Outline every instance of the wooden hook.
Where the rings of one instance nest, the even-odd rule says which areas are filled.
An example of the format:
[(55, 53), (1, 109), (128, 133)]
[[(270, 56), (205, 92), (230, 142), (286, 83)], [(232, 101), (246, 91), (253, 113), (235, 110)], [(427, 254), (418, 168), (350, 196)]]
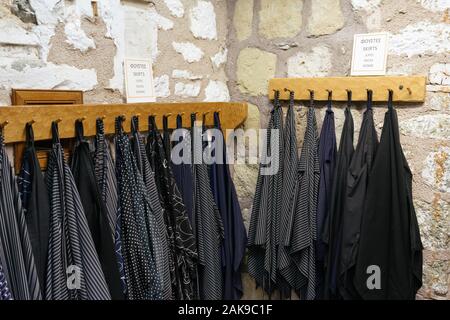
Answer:
[(35, 122), (35, 120), (33, 119), (27, 122), (28, 125), (33, 125)]
[(84, 116), (78, 119), (77, 120), (81, 122), (85, 121), (86, 120), (86, 116)]
[(0, 124), (0, 129), (4, 129), (9, 123), (9, 121), (4, 121), (4, 122)]
[(60, 123), (62, 120), (62, 118), (59, 118), (54, 121), (56, 123)]
[(410, 96), (412, 94), (412, 90), (408, 87), (407, 86), (407, 90)]

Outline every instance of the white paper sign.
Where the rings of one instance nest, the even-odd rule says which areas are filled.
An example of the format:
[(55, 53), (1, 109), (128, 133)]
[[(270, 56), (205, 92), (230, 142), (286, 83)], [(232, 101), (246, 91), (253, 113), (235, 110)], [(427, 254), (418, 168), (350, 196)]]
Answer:
[(125, 77), (126, 92), (127, 102), (131, 103), (142, 102), (155, 102), (156, 100), (154, 93), (153, 80), (152, 64), (150, 60), (136, 59), (125, 59), (124, 63)]
[(369, 34), (355, 34), (354, 38), (352, 60), (351, 71), (351, 75), (385, 75), (386, 73), (387, 52), (388, 46), (388, 33), (371, 33)]

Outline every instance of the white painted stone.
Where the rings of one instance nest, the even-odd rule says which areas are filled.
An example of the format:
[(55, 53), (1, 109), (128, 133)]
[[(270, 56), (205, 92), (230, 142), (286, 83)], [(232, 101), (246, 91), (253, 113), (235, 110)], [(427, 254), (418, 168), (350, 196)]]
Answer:
[(448, 0), (417, 0), (423, 7), (431, 11), (436, 12), (442, 12), (450, 8), (450, 1)]
[(198, 82), (190, 83), (185, 83), (179, 82), (175, 84), (175, 95), (183, 97), (196, 97), (199, 95), (201, 87), (201, 82), (197, 81)]
[(382, 19), (382, 13), (381, 8), (376, 8), (371, 11), (368, 12), (368, 15), (365, 21), (365, 24), (368, 30), (368, 31), (372, 32), (379, 31), (384, 31), (384, 25)]
[(449, 214), (450, 212), (448, 203), (447, 203), (441, 199), (433, 201), (432, 204), (421, 201), (415, 201), (415, 207), (418, 223), (420, 227), (421, 238), (424, 246), (427, 249), (443, 250), (447, 249), (448, 245), (448, 240), (449, 227), (448, 222), (450, 218)]
[(431, 94), (427, 94), (427, 101), (426, 103), (432, 110), (437, 111), (442, 111), (449, 110), (450, 112), (450, 93), (441, 93), (443, 94), (437, 93), (429, 93)]
[(78, 21), (69, 22), (65, 24), (65, 31), (67, 39), (66, 41), (70, 44), (75, 48), (83, 52), (87, 51), (88, 49), (92, 49), (96, 48), (95, 43), (93, 39), (86, 36), (85, 32), (81, 28), (81, 26), (78, 19)]
[(327, 75), (332, 66), (331, 59), (332, 55), (330, 51), (327, 46), (319, 45), (321, 46), (314, 47), (311, 52), (300, 52), (295, 55), (287, 59), (288, 77), (322, 77)]
[(31, 32), (30, 32), (25, 29), (19, 24), (17, 20), (13, 19), (9, 19), (6, 17), (0, 17), (0, 44), (8, 44), (24, 46), (37, 46), (39, 43), (37, 36)]
[[(123, 5), (120, 0), (103, 0), (97, 2), (100, 16), (106, 24), (107, 29), (106, 36), (114, 40), (116, 48), (116, 54), (114, 58), (114, 77), (110, 79), (109, 88), (116, 89), (123, 93), (124, 85), (123, 64), (124, 58), (128, 55), (141, 58), (146, 57), (151, 58), (154, 63), (158, 55), (157, 38), (158, 29), (167, 30), (173, 28), (173, 21), (158, 14), (154, 8), (150, 8), (142, 9), (138, 7)], [(126, 19), (129, 22), (128, 27), (125, 23)], [(140, 19), (133, 20), (133, 16)]]
[(352, 6), (354, 10), (361, 10), (368, 11), (377, 7), (380, 5), (382, 0), (351, 0)]
[(199, 48), (192, 43), (190, 42), (172, 42), (172, 45), (175, 51), (183, 55), (184, 60), (190, 63), (197, 62), (201, 60), (204, 54), (204, 52)]
[(432, 66), (431, 66), (429, 74), (429, 82), (430, 84), (443, 85), (450, 85), (450, 63), (437, 63)]
[(133, 5), (124, 5), (125, 17), (125, 52), (127, 57), (136, 58), (146, 58), (150, 59), (155, 63), (159, 54), (158, 47), (158, 29), (169, 30), (173, 28), (173, 22), (157, 13), (155, 8), (137, 7)]
[(81, 16), (84, 16), (93, 17), (93, 11), (91, 1), (81, 0), (75, 0), (74, 3), (76, 5), (77, 9)]
[(109, 87), (112, 89), (116, 89), (123, 93), (124, 89), (124, 84), (123, 61), (125, 57), (125, 23), (123, 7), (120, 0), (103, 0), (97, 2), (100, 17), (102, 18), (106, 25), (107, 30), (105, 36), (113, 39), (116, 47), (116, 54), (114, 58), (114, 76), (109, 82)]
[(369, 32), (370, 31), (383, 30), (382, 17), (381, 9), (380, 7), (382, 0), (352, 0), (352, 6), (355, 11), (360, 11), (364, 12), (366, 16), (364, 22)]
[(174, 69), (172, 72), (172, 78), (175, 79), (194, 80), (200, 80), (204, 77), (200, 75), (196, 75), (192, 74), (189, 70), (184, 70)]
[(40, 67), (26, 67), (22, 70), (8, 69), (4, 69), (0, 70), (0, 89), (4, 89), (9, 90), (13, 87), (23, 88), (44, 89), (57, 89), (80, 90), (86, 91), (91, 90), (97, 85), (97, 75), (95, 69), (78, 69), (72, 66), (66, 65), (57, 65), (49, 62), (47, 65)]
[(190, 14), (190, 29), (195, 38), (201, 39), (212, 40), (217, 40), (216, 16), (213, 4), (211, 2), (199, 0), (196, 6), (191, 9)]
[(400, 121), (400, 130), (402, 134), (422, 138), (428, 138), (448, 140), (450, 136), (450, 115), (442, 114), (432, 114), (420, 116), (406, 120)]
[(213, 65), (216, 69), (221, 68), (219, 67), (227, 62), (227, 60), (228, 48), (221, 48), (220, 51), (210, 58), (213, 64)]
[(29, 2), (35, 13), (38, 24), (51, 25), (55, 25), (62, 20), (62, 18), (64, 15), (64, 9), (65, 1), (57, 0), (30, 0)]
[(66, 36), (66, 42), (70, 44), (75, 48), (83, 52), (87, 51), (87, 50), (96, 48), (95, 42), (92, 38), (88, 37), (84, 31), (81, 26), (81, 13), (75, 5), (71, 5), (66, 8), (65, 21), (65, 26), (64, 28)]
[(436, 188), (441, 192), (450, 192), (450, 147), (441, 147), (435, 152), (431, 152), (427, 157), (425, 161), (425, 166), (422, 172), (422, 176), (426, 184), (432, 187)]
[(175, 17), (180, 18), (184, 16), (184, 8), (183, 3), (179, 0), (164, 0), (164, 2), (168, 9), (170, 10), (172, 16), (173, 15)]
[(387, 70), (387, 74), (390, 75), (403, 75), (405, 76), (413, 74), (413, 69), (414, 65), (410, 64), (407, 64), (403, 62), (398, 62), (400, 63), (395, 63), (390, 67)]
[(170, 95), (170, 85), (169, 76), (167, 75), (162, 75), (154, 78), (154, 92), (156, 97), (158, 98), (162, 98), (169, 97)]
[(205, 97), (204, 101), (207, 102), (226, 102), (230, 101), (230, 96), (229, 91), (227, 86), (224, 82), (220, 81), (218, 81), (210, 80), (206, 88), (205, 89)]
[(165, 30), (165, 31), (173, 29), (174, 24), (173, 23), (170, 19), (166, 18), (159, 14), (157, 12), (155, 8), (151, 8), (148, 12), (150, 19), (158, 28), (159, 29)]
[(409, 57), (415, 55), (428, 53), (431, 54), (445, 53), (450, 51), (450, 30), (450, 25), (445, 23), (437, 23), (435, 24), (428, 21), (421, 21), (407, 26), (398, 33), (391, 35), (389, 43), (389, 53), (399, 55), (405, 54)]
[(436, 85), (426, 85), (426, 91), (429, 92), (437, 92), (450, 93), (450, 86)]

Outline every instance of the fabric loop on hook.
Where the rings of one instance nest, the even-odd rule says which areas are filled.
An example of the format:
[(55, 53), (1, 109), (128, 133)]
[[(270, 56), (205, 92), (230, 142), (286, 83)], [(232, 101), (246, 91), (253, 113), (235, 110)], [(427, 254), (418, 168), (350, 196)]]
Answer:
[(27, 123), (26, 126), (25, 131), (26, 129), (26, 145), (27, 147), (31, 147), (34, 146), (34, 133), (33, 128), (31, 123)]

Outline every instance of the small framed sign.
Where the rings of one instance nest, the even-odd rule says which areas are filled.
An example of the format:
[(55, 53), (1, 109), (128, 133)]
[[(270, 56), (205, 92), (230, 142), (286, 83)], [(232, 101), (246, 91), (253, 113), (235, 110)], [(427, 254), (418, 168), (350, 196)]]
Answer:
[(152, 64), (150, 60), (138, 59), (125, 59), (124, 62), (125, 79), (126, 93), (127, 103), (150, 102), (155, 102), (156, 100), (154, 93), (153, 76), (152, 68)]
[(387, 54), (389, 33), (371, 33), (369, 34), (355, 34), (354, 38), (351, 71), (351, 76), (366, 75), (386, 75)]

